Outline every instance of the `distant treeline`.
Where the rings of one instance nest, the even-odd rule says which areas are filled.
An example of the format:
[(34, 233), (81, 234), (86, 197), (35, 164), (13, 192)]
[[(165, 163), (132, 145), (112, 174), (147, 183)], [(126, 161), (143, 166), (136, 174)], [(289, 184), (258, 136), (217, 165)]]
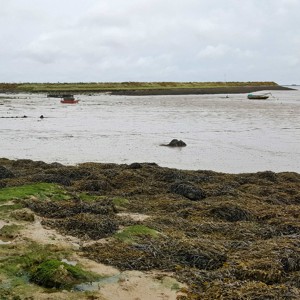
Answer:
[(87, 91), (95, 92), (125, 90), (146, 90), (185, 89), (192, 89), (238, 87), (265, 87), (278, 86), (278, 84), (274, 82), (264, 82), (89, 82), (67, 83), (0, 83), (0, 92), (31, 92), (36, 93), (40, 92), (63, 91), (70, 91), (74, 92)]

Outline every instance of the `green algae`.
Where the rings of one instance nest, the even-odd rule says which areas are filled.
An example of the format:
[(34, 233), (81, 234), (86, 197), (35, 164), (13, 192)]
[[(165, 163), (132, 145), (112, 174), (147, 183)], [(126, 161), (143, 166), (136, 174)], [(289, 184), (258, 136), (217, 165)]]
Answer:
[(0, 189), (0, 202), (4, 202), (6, 201), (18, 199), (18, 200), (27, 198), (33, 196), (43, 199), (52, 198), (50, 199), (56, 200), (69, 199), (70, 197), (65, 191), (65, 190), (58, 185), (54, 184), (46, 183), (37, 183), (35, 184), (31, 184), (14, 187), (8, 187)]
[(146, 236), (157, 237), (159, 233), (155, 230), (143, 225), (133, 225), (123, 229), (123, 230), (115, 234), (114, 237), (122, 241), (131, 243), (139, 239), (139, 237)]

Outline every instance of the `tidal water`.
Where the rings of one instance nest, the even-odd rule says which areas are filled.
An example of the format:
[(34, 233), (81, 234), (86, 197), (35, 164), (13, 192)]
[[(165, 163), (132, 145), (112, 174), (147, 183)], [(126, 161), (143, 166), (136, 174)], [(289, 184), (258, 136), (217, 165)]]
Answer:
[[(272, 96), (266, 100), (248, 100), (246, 94), (224, 95), (147, 96), (116, 96), (101, 94), (91, 96), (85, 95), (76, 95), (80, 100), (79, 104), (61, 104), (60, 99), (47, 98), (45, 94), (0, 94), (0, 156), (12, 159), (28, 159), (67, 164), (75, 164), (83, 162), (121, 163), (144, 162), (154, 162), (162, 166), (183, 169), (210, 170), (233, 173), (252, 172), (267, 170), (276, 171), (291, 171), (300, 172), (300, 90), (293, 91), (272, 91)], [(174, 138), (181, 139), (188, 145), (184, 148), (172, 148), (159, 146), (169, 142)]]

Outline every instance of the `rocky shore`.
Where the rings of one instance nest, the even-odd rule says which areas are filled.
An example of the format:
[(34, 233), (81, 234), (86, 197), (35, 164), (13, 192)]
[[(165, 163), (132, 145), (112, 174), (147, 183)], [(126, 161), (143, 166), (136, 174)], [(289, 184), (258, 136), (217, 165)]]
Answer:
[(112, 164), (85, 163), (74, 166), (65, 166), (58, 163), (48, 164), (40, 161), (22, 160), (10, 160), (2, 158), (0, 162), (0, 293), (1, 299), (161, 299), (252, 299), (300, 299), (300, 276), (300, 174), (291, 172), (276, 173), (269, 171), (255, 173), (227, 174), (204, 170), (192, 171), (163, 168), (154, 163)]

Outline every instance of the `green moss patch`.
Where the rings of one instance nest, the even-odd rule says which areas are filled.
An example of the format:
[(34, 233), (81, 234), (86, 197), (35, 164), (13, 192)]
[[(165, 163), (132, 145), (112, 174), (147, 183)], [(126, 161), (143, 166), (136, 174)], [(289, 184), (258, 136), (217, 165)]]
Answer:
[(156, 237), (158, 236), (158, 232), (155, 230), (143, 225), (135, 225), (127, 227), (120, 232), (117, 233), (113, 236), (116, 238), (122, 241), (127, 242), (133, 242), (137, 240), (138, 240), (139, 237), (146, 236)]
[(24, 287), (29, 281), (45, 288), (70, 289), (76, 285), (81, 283), (85, 283), (98, 280), (99, 279), (99, 275), (86, 271), (79, 265), (74, 266), (62, 261), (63, 258), (69, 258), (70, 253), (67, 251), (52, 245), (43, 246), (33, 243), (23, 247), (21, 246), (17, 248), (12, 245), (4, 246), (0, 248), (0, 278), (6, 278), (9, 285), (8, 289), (12, 290), (16, 286)]
[(85, 271), (79, 267), (75, 266), (69, 265), (56, 259), (50, 259), (30, 268), (29, 273), (30, 282), (31, 281), (41, 286), (48, 288), (70, 288), (77, 284), (84, 282), (90, 282), (96, 280), (96, 277), (92, 273)]
[(0, 189), (0, 201), (7, 201), (15, 199), (23, 199), (27, 198), (31, 196), (39, 197), (41, 199), (45, 199), (50, 198), (54, 200), (58, 200), (69, 199), (70, 197), (66, 192), (66, 191), (59, 186), (55, 184), (43, 183), (36, 183), (38, 184), (33, 184), (14, 187), (11, 187)]

